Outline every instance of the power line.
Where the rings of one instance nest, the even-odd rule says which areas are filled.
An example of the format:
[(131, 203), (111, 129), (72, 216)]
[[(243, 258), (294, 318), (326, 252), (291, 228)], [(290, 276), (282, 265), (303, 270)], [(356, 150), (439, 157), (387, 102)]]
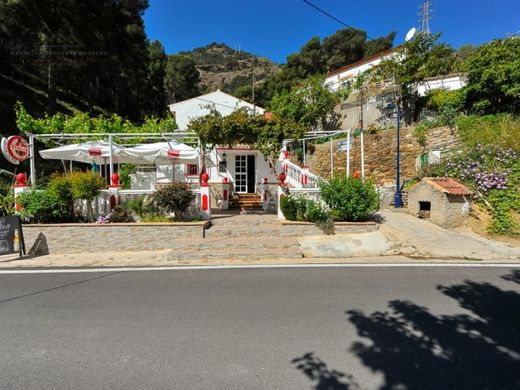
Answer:
[[(344, 26), (351, 29), (357, 30), (357, 29), (349, 25), (348, 25), (339, 19), (332, 15), (315, 5), (310, 2), (311, 1), (305, 0), (301, 0), (304, 2), (308, 5), (314, 8), (318, 11), (322, 13), (332, 19)], [(367, 40), (374, 40), (374, 38), (372, 38), (367, 35)]]

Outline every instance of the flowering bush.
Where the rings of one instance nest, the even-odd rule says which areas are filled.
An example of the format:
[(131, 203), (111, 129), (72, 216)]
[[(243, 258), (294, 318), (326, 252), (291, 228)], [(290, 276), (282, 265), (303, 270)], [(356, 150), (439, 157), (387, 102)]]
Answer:
[(520, 153), (512, 149), (506, 149), (493, 145), (477, 146), (457, 156), (452, 157), (444, 166), (444, 175), (456, 177), (475, 190), (476, 199), (489, 208), (492, 214), (492, 221), (488, 228), (492, 233), (503, 234), (519, 234), (520, 230), (512, 215), (513, 211), (520, 212)]

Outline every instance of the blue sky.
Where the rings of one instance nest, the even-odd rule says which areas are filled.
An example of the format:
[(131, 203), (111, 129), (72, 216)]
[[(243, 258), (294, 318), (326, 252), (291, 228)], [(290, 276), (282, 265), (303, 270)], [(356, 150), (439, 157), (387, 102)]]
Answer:
[[(168, 55), (206, 45), (211, 42), (222, 42), (249, 52), (269, 58), (277, 63), (284, 63), (288, 54), (296, 52), (313, 36), (325, 37), (344, 27), (300, 0), (150, 0), (150, 6), (144, 16), (147, 35), (152, 40), (158, 39), (162, 42)], [(441, 40), (455, 47), (468, 43), (478, 45), (495, 38), (504, 38), (506, 34), (520, 32), (520, 0), (433, 0), (434, 11), (430, 23), (431, 32), (443, 32)], [(398, 33), (394, 45), (403, 42), (405, 33), (413, 26), (419, 26), (418, 7), (424, 0), (308, 0), (348, 25), (366, 30), (372, 38), (394, 31)]]

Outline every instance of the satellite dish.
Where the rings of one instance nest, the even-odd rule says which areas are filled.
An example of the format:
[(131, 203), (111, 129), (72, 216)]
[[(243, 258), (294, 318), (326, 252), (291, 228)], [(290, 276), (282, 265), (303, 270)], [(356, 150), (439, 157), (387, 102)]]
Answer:
[(408, 41), (412, 40), (415, 35), (417, 31), (415, 27), (412, 27), (407, 33), (405, 37), (405, 41), (408, 42)]

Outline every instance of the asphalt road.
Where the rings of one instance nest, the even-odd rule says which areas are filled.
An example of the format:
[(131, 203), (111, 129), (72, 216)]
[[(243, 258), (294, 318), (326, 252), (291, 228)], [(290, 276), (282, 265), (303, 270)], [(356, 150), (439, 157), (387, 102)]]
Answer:
[(520, 268), (401, 268), (238, 269), (54, 274), (0, 275), (0, 389), (359, 389), (520, 389)]

